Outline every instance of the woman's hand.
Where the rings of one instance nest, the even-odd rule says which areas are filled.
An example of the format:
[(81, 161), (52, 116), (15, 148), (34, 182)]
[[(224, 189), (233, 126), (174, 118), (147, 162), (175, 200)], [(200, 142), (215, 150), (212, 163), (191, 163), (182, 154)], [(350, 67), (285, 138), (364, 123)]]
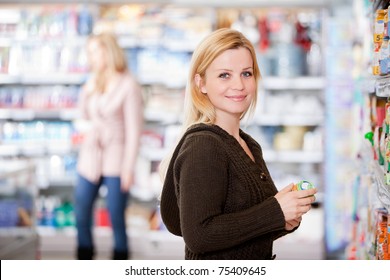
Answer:
[(300, 221), (302, 215), (308, 212), (311, 208), (311, 203), (315, 202), (315, 198), (314, 194), (318, 191), (314, 188), (314, 189), (303, 190), (297, 191), (292, 191), (293, 184), (291, 183), (276, 194), (275, 197), (279, 203), (285, 217), (285, 221), (289, 223), (289, 226), (286, 223), (286, 227), (290, 227), (296, 224), (296, 221)]
[(128, 192), (133, 185), (134, 183), (134, 179), (133, 172), (123, 172), (120, 179), (121, 179), (121, 188), (122, 192)]
[(299, 226), (300, 222), (302, 221), (302, 217), (300, 217), (300, 218), (292, 220), (286, 221), (285, 228), (286, 230), (290, 231), (294, 229)]

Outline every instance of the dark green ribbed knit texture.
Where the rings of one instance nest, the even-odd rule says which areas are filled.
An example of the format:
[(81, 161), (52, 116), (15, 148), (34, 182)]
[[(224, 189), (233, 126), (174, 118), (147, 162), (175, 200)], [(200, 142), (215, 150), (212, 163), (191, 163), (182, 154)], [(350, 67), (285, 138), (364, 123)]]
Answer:
[(268, 259), (272, 257), (272, 244), (274, 239), (287, 233), (284, 229), (285, 223), (283, 213), (277, 201), (274, 197), (277, 191), (264, 162), (261, 149), (257, 142), (244, 132), (240, 131), (241, 136), (246, 142), (255, 158), (256, 163), (251, 160), (236, 140), (224, 130), (215, 125), (198, 124), (191, 127), (185, 134), (176, 148), (169, 166), (163, 188), (161, 199), (161, 213), (163, 220), (169, 231), (184, 238), (186, 245), (185, 259)]

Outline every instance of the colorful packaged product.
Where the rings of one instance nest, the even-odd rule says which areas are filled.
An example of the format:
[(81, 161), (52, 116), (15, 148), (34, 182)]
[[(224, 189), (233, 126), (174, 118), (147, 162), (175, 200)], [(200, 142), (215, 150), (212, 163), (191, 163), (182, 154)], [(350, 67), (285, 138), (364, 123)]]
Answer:
[(311, 189), (315, 188), (315, 187), (311, 182), (304, 180), (301, 181), (295, 184), (294, 185), (292, 189), (294, 191), (304, 190)]

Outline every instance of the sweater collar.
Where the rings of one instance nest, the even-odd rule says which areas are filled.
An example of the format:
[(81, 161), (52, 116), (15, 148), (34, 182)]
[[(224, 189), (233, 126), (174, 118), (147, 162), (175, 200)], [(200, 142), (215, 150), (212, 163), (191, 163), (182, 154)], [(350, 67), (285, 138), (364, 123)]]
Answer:
[[(245, 160), (249, 161), (252, 163), (254, 163), (246, 153), (237, 140), (230, 134), (225, 130), (218, 125), (212, 124), (199, 123), (191, 126), (186, 130), (185, 136), (192, 133), (199, 131), (203, 131), (205, 130), (213, 132), (220, 136), (232, 147), (236, 147)], [(262, 154), (261, 149), (257, 142), (249, 135), (240, 129), (239, 133), (241, 138), (245, 141), (252, 153), (255, 159), (256, 163), (259, 158), (262, 158)]]

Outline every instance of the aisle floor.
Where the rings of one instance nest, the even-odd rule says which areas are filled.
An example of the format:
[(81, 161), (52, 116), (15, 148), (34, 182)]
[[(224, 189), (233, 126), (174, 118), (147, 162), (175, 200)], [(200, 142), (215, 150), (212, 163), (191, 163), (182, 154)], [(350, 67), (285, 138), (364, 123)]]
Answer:
[[(323, 236), (324, 229), (323, 224), (323, 211), (320, 209), (313, 209), (305, 216), (299, 229), (295, 232), (276, 241), (274, 245), (274, 252), (279, 260), (288, 260), (292, 259), (303, 260), (320, 260), (325, 258)], [(154, 232), (150, 231), (146, 232), (138, 231), (129, 233), (132, 250), (132, 259), (151, 259), (158, 260), (164, 259), (179, 260), (184, 258), (184, 244), (182, 239), (167, 232)], [(75, 258), (75, 230), (60, 232), (45, 231), (41, 231), (40, 245), (40, 258), (46, 260), (67, 260)], [(97, 254), (96, 259), (107, 260), (111, 258), (111, 246), (112, 242), (110, 229), (100, 229), (94, 232), (98, 237), (96, 240)]]

